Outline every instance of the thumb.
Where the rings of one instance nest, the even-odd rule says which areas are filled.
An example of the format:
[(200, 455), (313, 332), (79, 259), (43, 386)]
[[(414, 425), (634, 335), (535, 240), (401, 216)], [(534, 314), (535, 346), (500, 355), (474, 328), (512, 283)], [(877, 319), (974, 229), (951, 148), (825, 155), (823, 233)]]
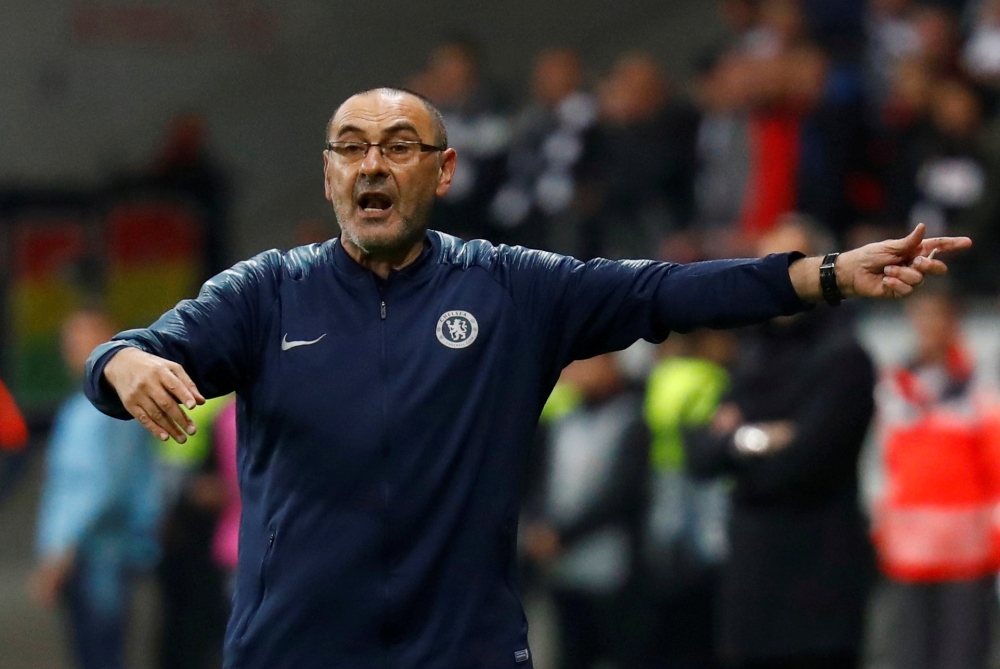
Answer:
[(898, 240), (893, 240), (890, 244), (892, 250), (903, 255), (910, 255), (915, 254), (923, 239), (926, 231), (926, 227), (923, 223), (919, 223), (906, 237)]

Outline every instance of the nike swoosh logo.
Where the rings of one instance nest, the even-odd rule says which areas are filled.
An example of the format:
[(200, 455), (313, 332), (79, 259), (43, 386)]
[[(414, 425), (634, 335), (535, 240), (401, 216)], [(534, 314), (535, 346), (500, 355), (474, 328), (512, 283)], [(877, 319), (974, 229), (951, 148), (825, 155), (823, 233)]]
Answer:
[(297, 347), (311, 345), (316, 343), (323, 339), (326, 335), (326, 333), (311, 341), (287, 341), (287, 334), (284, 335), (281, 344), (281, 350), (286, 351)]

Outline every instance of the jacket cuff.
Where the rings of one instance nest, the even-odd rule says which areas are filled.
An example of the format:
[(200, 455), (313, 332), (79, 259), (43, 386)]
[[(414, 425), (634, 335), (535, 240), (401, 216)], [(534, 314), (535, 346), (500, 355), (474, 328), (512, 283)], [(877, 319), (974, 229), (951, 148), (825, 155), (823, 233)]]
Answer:
[(764, 259), (774, 270), (778, 275), (776, 283), (781, 289), (780, 301), (783, 315), (787, 316), (814, 309), (815, 305), (803, 301), (796, 292), (792, 283), (789, 268), (793, 263), (806, 257), (803, 252), (793, 251), (793, 252), (773, 254), (768, 256)]
[(127, 421), (132, 417), (124, 407), (117, 393), (104, 378), (104, 368), (114, 355), (127, 347), (140, 348), (129, 342), (121, 341), (111, 341), (97, 347), (88, 359), (85, 370), (84, 393), (94, 406), (103, 413), (109, 416)]

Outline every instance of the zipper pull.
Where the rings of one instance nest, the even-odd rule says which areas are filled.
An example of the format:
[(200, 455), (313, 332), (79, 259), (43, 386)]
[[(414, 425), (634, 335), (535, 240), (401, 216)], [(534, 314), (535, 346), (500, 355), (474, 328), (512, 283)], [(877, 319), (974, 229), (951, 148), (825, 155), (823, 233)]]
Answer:
[(386, 319), (386, 305), (384, 301), (382, 301), (380, 307), (380, 311), (381, 319), (384, 320)]

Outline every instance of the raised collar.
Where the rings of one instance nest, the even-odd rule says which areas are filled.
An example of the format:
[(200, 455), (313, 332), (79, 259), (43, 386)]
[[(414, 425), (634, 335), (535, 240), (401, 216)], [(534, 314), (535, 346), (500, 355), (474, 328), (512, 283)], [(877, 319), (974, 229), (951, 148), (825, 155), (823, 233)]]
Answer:
[[(428, 230), (425, 236), (424, 247), (421, 253), (415, 261), (400, 270), (392, 270), (389, 276), (390, 280), (395, 277), (406, 278), (415, 278), (431, 271), (438, 261), (441, 253), (441, 239), (439, 234), (434, 231)], [(346, 251), (340, 242), (340, 237), (336, 237), (331, 244), (331, 253), (333, 265), (336, 269), (349, 277), (368, 276), (378, 278), (373, 272), (356, 262)]]

